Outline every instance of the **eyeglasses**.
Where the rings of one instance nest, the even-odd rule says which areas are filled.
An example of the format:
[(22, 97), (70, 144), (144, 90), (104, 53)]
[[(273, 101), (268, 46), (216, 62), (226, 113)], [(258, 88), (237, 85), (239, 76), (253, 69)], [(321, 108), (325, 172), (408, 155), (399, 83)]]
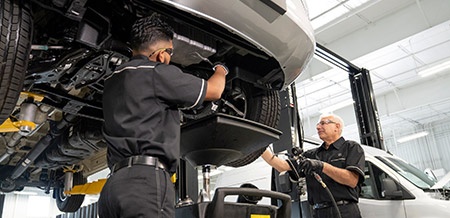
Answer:
[(319, 126), (321, 126), (332, 123), (337, 123), (333, 121), (328, 119), (328, 120), (318, 122), (316, 125), (317, 126), (321, 125)]
[(149, 57), (153, 56), (154, 54), (160, 51), (164, 51), (167, 52), (171, 57), (173, 54), (173, 48), (161, 48), (163, 49), (159, 49), (150, 54)]

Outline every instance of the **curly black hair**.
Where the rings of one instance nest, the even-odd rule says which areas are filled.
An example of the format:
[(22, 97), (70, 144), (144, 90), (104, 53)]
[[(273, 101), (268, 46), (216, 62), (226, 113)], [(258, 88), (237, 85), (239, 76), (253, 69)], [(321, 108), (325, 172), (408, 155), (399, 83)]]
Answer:
[(148, 49), (148, 47), (157, 42), (162, 40), (167, 41), (173, 40), (174, 33), (173, 28), (163, 21), (161, 16), (155, 13), (150, 16), (139, 19), (133, 24), (131, 32), (131, 46), (133, 50), (139, 51), (143, 51)]

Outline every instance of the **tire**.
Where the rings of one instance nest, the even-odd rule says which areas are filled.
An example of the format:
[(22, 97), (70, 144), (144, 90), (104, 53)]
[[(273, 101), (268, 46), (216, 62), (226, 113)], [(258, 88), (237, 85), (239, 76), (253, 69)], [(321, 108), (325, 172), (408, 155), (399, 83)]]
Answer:
[(1, 21), (0, 26), (0, 105), (0, 124), (2, 124), (9, 116), (15, 107), (21, 91), (28, 64), (28, 60), (31, 48), (32, 20), (30, 11), (16, 0), (0, 0), (0, 17)]
[[(56, 203), (59, 210), (63, 212), (74, 212), (78, 210), (84, 201), (85, 195), (75, 195), (67, 197), (68, 196), (64, 196), (63, 191), (64, 193), (64, 188), (55, 188), (54, 191), (54, 195), (56, 199)], [(83, 176), (81, 172), (79, 173), (75, 173), (73, 176), (73, 185), (79, 185), (84, 184), (87, 182), (87, 178), (83, 178)]]
[[(279, 91), (269, 91), (265, 90), (259, 91), (247, 84), (242, 84), (243, 88), (246, 95), (247, 101), (247, 112), (245, 118), (254, 121), (261, 123), (274, 128), (277, 128), (279, 122), (281, 109)], [(265, 150), (267, 146), (240, 159), (233, 161), (224, 165), (234, 167), (239, 167), (247, 165), (251, 163), (261, 156), (261, 155)]]

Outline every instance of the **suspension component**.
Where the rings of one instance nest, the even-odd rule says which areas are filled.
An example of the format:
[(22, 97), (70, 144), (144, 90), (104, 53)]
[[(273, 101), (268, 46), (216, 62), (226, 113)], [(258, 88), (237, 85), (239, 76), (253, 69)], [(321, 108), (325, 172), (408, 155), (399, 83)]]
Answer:
[(43, 100), (44, 96), (28, 92), (21, 92), (20, 97), (26, 100), (21, 104), (20, 109), (20, 114), (18, 120), (12, 120), (9, 117), (0, 127), (0, 132), (19, 132), (21, 135), (26, 136), (36, 127), (36, 122), (35, 120), (37, 115), (35, 114), (39, 111), (37, 105), (33, 102), (39, 102)]
[[(72, 190), (73, 186), (73, 176), (76, 171), (74, 170), (68, 169), (64, 169), (64, 175), (65, 173), (64, 180), (64, 193), (66, 192), (70, 192)], [(70, 196), (70, 194), (65, 194), (66, 196)]]
[(48, 146), (57, 138), (68, 125), (69, 123), (70, 122), (74, 120), (76, 116), (74, 115), (69, 114), (62, 120), (53, 127), (46, 136), (42, 137), (40, 140), (34, 147), (27, 155), (25, 159), (21, 160), (21, 162), (17, 164), (11, 175), (11, 176), (7, 178), (10, 179), (14, 180), (20, 177), (25, 171)]
[(15, 147), (19, 141), (22, 136), (22, 135), (16, 132), (16, 133), (13, 134), (8, 142), (7, 141), (6, 147), (6, 151), (0, 158), (0, 163), (7, 158), (16, 151), (15, 148)]
[(9, 118), (1, 125), (0, 126), (0, 133), (13, 132), (19, 132), (22, 125), (23, 126), (29, 126), (33, 128), (35, 127), (35, 124), (33, 122), (25, 121), (13, 121)]
[(35, 117), (38, 106), (32, 102), (32, 98), (31, 100), (30, 98), (31, 102), (26, 102), (22, 103), (20, 111), (20, 121), (18, 121), (22, 124), (19, 126), (19, 133), (23, 135), (27, 135), (35, 128), (36, 124), (34, 123), (35, 121)]

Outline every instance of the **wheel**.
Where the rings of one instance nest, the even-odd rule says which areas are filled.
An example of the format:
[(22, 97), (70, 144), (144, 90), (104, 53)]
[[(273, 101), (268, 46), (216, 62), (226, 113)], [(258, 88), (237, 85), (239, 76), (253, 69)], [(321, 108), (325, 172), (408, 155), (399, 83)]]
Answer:
[[(243, 82), (237, 87), (242, 89), (244, 95), (239, 98), (234, 97), (233, 99), (244, 99), (244, 101), (241, 100), (242, 103), (236, 103), (236, 105), (240, 105), (245, 114), (245, 118), (251, 120), (261, 123), (274, 128), (277, 128), (280, 116), (280, 111), (281, 109), (279, 93), (278, 91), (260, 90), (256, 89), (249, 84)], [(235, 167), (240, 167), (249, 164), (259, 158), (265, 150), (267, 146), (250, 154), (242, 158), (231, 162), (224, 165), (228, 166)]]
[[(64, 192), (64, 188), (60, 188), (54, 188), (54, 195), (56, 199), (56, 204), (60, 211), (65, 212), (74, 212), (78, 210), (84, 201), (85, 195), (81, 195), (65, 196), (63, 192)], [(79, 185), (84, 184), (87, 182), (87, 178), (83, 178), (83, 176), (81, 172), (79, 173), (75, 173), (73, 176), (73, 185)]]
[(16, 183), (14, 181), (8, 180), (4, 180), (0, 182), (0, 190), (3, 192), (10, 193), (8, 192), (16, 191), (17, 187)]
[(9, 116), (14, 108), (19, 97), (20, 91), (22, 90), (24, 78), (26, 73), (31, 46), (32, 20), (29, 10), (18, 1), (14, 0), (0, 0), (0, 17), (1, 21), (0, 26), (0, 107), (0, 124), (4, 122)]
[[(221, 99), (213, 102), (206, 102), (197, 109), (194, 110), (182, 111), (183, 121), (186, 122), (203, 118), (217, 112), (223, 113), (244, 118), (261, 123), (274, 128), (277, 128), (280, 116), (281, 107), (280, 102), (279, 92), (256, 88), (252, 84), (239, 80), (235, 80), (231, 89), (224, 92)], [(265, 150), (267, 146), (242, 158), (226, 164), (226, 166), (239, 167), (249, 164), (258, 158)]]

